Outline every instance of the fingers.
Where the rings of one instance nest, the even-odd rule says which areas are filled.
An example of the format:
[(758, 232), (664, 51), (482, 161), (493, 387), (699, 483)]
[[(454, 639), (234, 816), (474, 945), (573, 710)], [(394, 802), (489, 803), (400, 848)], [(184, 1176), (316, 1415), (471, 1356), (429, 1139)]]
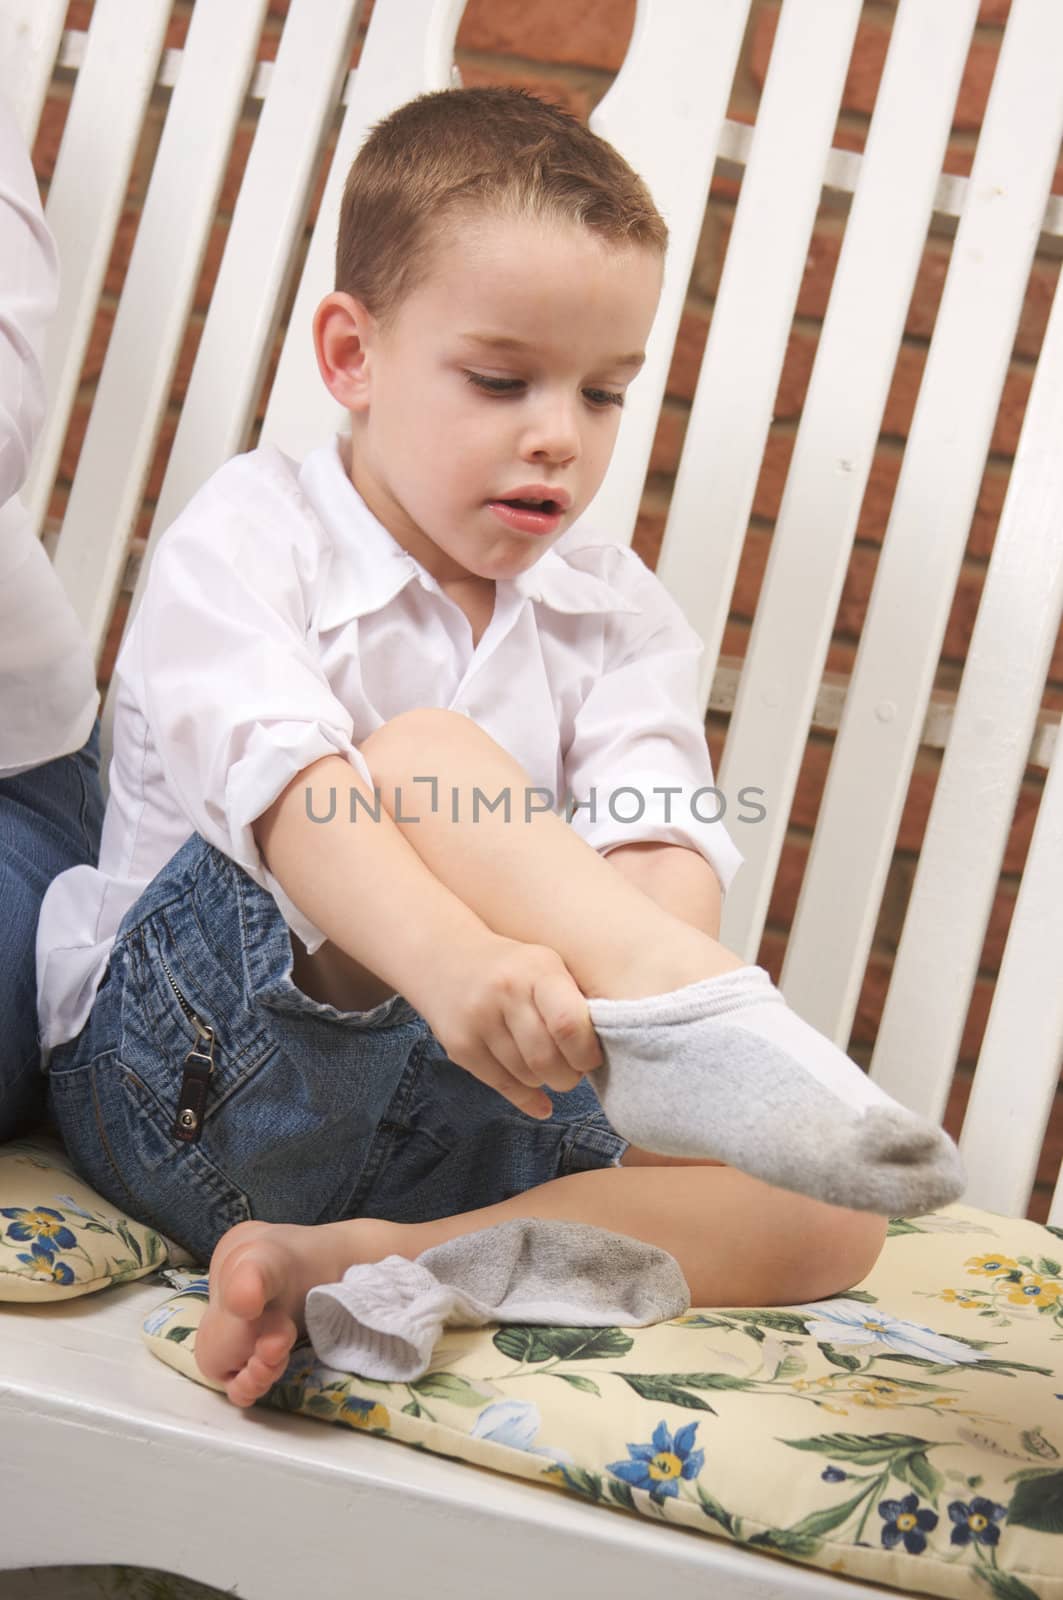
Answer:
[(545, 975), (536, 981), (533, 992), (536, 1006), (558, 1055), (574, 1076), (563, 1086), (547, 1079), (554, 1088), (572, 1088), (583, 1074), (602, 1065), (601, 1047), (591, 1021), (585, 998), (569, 973), (565, 971)]

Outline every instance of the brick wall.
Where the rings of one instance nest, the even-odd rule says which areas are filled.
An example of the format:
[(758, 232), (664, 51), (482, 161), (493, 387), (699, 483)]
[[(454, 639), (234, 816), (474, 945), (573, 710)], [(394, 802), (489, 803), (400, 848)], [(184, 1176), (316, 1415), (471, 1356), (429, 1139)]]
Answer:
[[(506, 84), (527, 87), (586, 120), (623, 61), (634, 19), (636, 0), (469, 0), (457, 36), (456, 56), (465, 85)], [(723, 645), (724, 655), (743, 657), (845, 223), (845, 199), (826, 196), (817, 219)], [(948, 235), (935, 229), (926, 244), (826, 665), (829, 672), (851, 672), (949, 257)], [(1060, 262), (1049, 251), (1035, 262), (948, 626), (936, 687), (957, 688)], [(636, 529), (634, 546), (651, 566), (656, 560), (739, 190), (737, 180), (718, 174), (713, 184)], [(869, 1061), (940, 764), (940, 753), (924, 748), (918, 755), (850, 1044), (854, 1058)], [(168, 97), (156, 89), (130, 185), (49, 509), (52, 528), (61, 521), (135, 234)], [(944, 1125), (958, 1136), (1042, 785), (1042, 774), (1027, 770), (984, 947)], [(254, 128), (250, 113), (240, 125), (145, 495), (133, 534), (134, 550), (148, 532)], [(831, 734), (812, 731), (758, 960), (778, 979), (831, 751)], [(969, 173), (1010, 0), (984, 0), (959, 97), (946, 165), (949, 172)], [(889, 0), (866, 0), (835, 137), (838, 146), (862, 150), (896, 7)], [(781, 0), (756, 0), (729, 107), (732, 118), (754, 122)], [(33, 153), (37, 174), (46, 192), (65, 120), (72, 79), (57, 73)], [(1029, 1215), (1043, 1221), (1063, 1151), (1063, 1111), (1058, 1096)], [(275, 55), (288, 0), (272, 0), (259, 51), (264, 59)], [(1045, 692), (1045, 709), (1063, 710), (1063, 646), (1058, 643)], [(119, 600), (101, 664), (101, 686), (108, 682), (129, 599)], [(195, 0), (176, 0), (166, 45), (182, 45)], [(711, 712), (706, 727), (715, 764), (719, 763), (727, 717)], [(92, 0), (71, 0), (66, 27), (84, 30), (91, 19)], [(306, 227), (309, 236), (335, 140), (334, 128)], [(360, 23), (359, 41), (372, 12), (371, 0)], [(1054, 189), (1063, 194), (1063, 162)]]

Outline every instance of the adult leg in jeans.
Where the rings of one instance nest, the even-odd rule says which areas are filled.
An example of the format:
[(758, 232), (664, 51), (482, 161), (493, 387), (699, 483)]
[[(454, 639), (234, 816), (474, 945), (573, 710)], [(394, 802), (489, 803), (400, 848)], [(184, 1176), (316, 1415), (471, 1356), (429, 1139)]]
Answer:
[[(396, 1224), (369, 1217), (301, 1229), (256, 1222), (240, 1224), (220, 1241), (211, 1264), (211, 1304), (197, 1338), (197, 1360), (206, 1375), (224, 1383), (233, 1403), (249, 1405), (279, 1377), (300, 1323), (305, 1295), (314, 1283), (338, 1280), (349, 1265), (397, 1254), (412, 1258), (436, 1243), (517, 1217), (538, 1216), (585, 1222), (647, 1240), (675, 1256), (688, 1280), (693, 1305), (786, 1305), (835, 1294), (861, 1280), (876, 1259), (885, 1237), (885, 1219), (828, 1205), (772, 1186), (717, 1162), (675, 1160), (630, 1147), (617, 1167), (570, 1173), (491, 1206), (420, 1224)], [(720, 947), (665, 912), (606, 863), (550, 812), (536, 816), (526, 828), (507, 828), (501, 816), (489, 812), (476, 826), (455, 827), (444, 806), (402, 832), (427, 865), (497, 932), (557, 948), (549, 885), (576, 886), (568, 901), (586, 906), (583, 957), (603, 962), (607, 948), (630, 952), (631, 940), (595, 938), (594, 927), (633, 924), (653, 956), (655, 981), (665, 987), (697, 977), (697, 961)], [(521, 766), (466, 718), (434, 711), (406, 714), (379, 728), (361, 747), (387, 806), (395, 783), (407, 783), (414, 773), (434, 772), (444, 795), (451, 784), (470, 797), (474, 784), (491, 797), (508, 784), (515, 795), (531, 783)], [(614, 974), (595, 969), (584, 984), (584, 993), (608, 992)], [(675, 973), (667, 964), (667, 949), (674, 948)], [(387, 816), (379, 826), (400, 826)]]
[(40, 1071), (36, 993), (35, 939), (41, 902), (52, 879), (72, 866), (98, 862), (104, 805), (99, 776), (99, 719), (82, 749), (0, 781), (0, 899), (4, 920), (4, 949), (0, 967), (0, 1141), (30, 1130), (44, 1117), (46, 1081)]

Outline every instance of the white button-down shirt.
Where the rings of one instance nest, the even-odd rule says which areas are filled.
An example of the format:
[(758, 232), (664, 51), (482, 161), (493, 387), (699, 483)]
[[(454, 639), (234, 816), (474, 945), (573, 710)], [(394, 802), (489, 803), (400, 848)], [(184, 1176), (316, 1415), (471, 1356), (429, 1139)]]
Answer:
[(91, 732), (98, 705), (92, 654), (76, 615), (18, 497), (44, 415), (45, 401), (42, 362), (45, 329), (57, 302), (58, 270), (54, 241), (44, 219), (31, 163), (10, 105), (0, 93), (0, 776), (10, 776), (81, 748)]
[[(523, 766), (539, 796), (511, 795), (511, 806), (555, 809), (599, 852), (627, 842), (658, 840), (695, 848), (711, 863), (725, 891), (743, 860), (717, 815), (713, 777), (696, 690), (701, 641), (667, 591), (637, 555), (576, 522), (531, 569), (496, 585), (494, 613), (477, 645), (462, 609), (372, 513), (346, 474), (339, 436), (298, 464), (266, 445), (228, 461), (200, 490), (159, 542), (143, 597), (115, 664), (114, 748), (99, 867), (78, 866), (58, 876), (45, 895), (37, 940), (39, 1008), (44, 1052), (79, 1032), (88, 1015), (120, 921), (142, 890), (194, 830), (227, 855), (272, 894), (288, 925), (312, 953), (325, 937), (291, 901), (260, 857), (251, 826), (300, 772), (325, 755), (340, 754), (373, 790), (373, 777), (357, 746), (377, 728), (406, 709), (441, 706), (470, 716)], [(429, 784), (403, 800), (405, 814), (423, 814), (431, 801)], [(439, 786), (439, 810), (451, 816), (454, 799)], [(459, 817), (466, 818), (472, 796), (458, 794)]]

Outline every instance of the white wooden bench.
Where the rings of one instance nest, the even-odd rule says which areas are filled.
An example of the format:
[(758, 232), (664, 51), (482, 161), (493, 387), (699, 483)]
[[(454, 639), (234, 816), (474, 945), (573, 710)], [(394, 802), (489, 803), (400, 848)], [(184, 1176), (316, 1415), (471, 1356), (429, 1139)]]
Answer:
[[(589, 120), (644, 176), (672, 232), (662, 302), (606, 482), (589, 514), (623, 542), (631, 539), (714, 166), (722, 160), (744, 175), (657, 570), (705, 639), (704, 704), (735, 702), (717, 782), (729, 797), (748, 784), (764, 791), (765, 821), (734, 831), (747, 862), (725, 904), (722, 941), (755, 962), (810, 726), (836, 728), (833, 755), (780, 982), (796, 1010), (846, 1048), (917, 750), (926, 741), (945, 752), (871, 1064), (872, 1078), (913, 1111), (942, 1119), (1017, 794), (1028, 764), (1047, 774), (960, 1141), (970, 1178), (965, 1203), (1024, 1216), (1059, 1078), (1063, 1038), (1063, 739), (1040, 703), (1063, 606), (1063, 292), (1047, 329), (958, 695), (932, 695), (934, 675), (1037, 239), (1063, 237), (1063, 202), (1048, 195), (1063, 133), (1063, 9), (1058, 0), (1014, 0), (970, 178), (942, 177), (942, 160), (978, 0), (901, 0), (864, 154), (830, 148), (861, 0), (785, 0), (755, 128), (725, 118), (750, 0), (641, 0), (624, 66)], [(248, 446), (270, 341), (296, 260), (325, 135), (341, 101), (346, 109), (261, 434), (299, 458), (340, 420), (312, 362), (309, 313), (328, 288), (341, 182), (369, 126), (415, 94), (458, 84), (452, 53), (464, 0), (377, 0), (356, 73), (347, 72), (360, 9), (355, 0), (292, 0), (275, 65), (255, 61), (267, 0), (197, 0), (184, 49), (161, 53), (170, 0), (96, 0), (89, 34), (64, 33), (67, 0), (0, 0), (0, 75), (31, 138), (57, 61), (78, 74), (46, 211), (65, 270), (47, 361), (52, 413), (24, 496), (42, 526), (146, 105), (157, 85), (170, 92), (166, 119), (54, 560), (97, 649), (113, 611), (235, 127), (248, 95), (262, 107), (140, 573), (160, 532), (219, 463)], [(825, 1574), (600, 1509), (481, 1469), (274, 1412), (240, 1413), (145, 1355), (138, 1327), (160, 1288), (141, 1284), (0, 1318), (0, 1569), (112, 1561), (164, 1567), (259, 1600), (353, 1592), (442, 1600), (503, 1586), (513, 1597), (642, 1596), (681, 1584), (731, 1597), (822, 1596)], [(842, 696), (823, 679), (827, 650), (918, 264), (933, 215), (956, 220), (955, 242), (854, 669)], [(720, 647), (812, 229), (824, 186), (853, 197), (744, 666), (720, 660)], [(836, 1579), (838, 1597), (897, 1593)], [(1048, 1221), (1063, 1226), (1063, 1186), (1057, 1185)]]

